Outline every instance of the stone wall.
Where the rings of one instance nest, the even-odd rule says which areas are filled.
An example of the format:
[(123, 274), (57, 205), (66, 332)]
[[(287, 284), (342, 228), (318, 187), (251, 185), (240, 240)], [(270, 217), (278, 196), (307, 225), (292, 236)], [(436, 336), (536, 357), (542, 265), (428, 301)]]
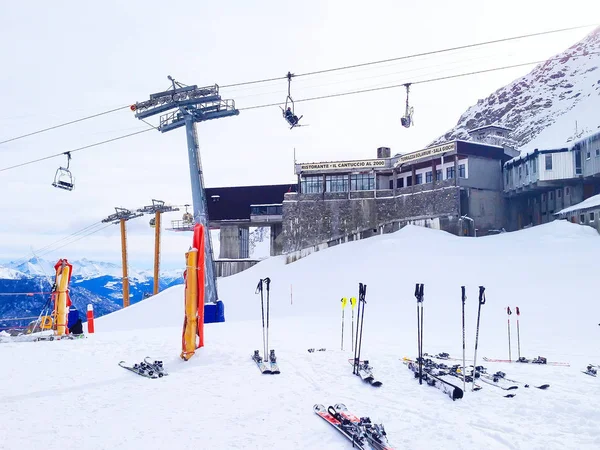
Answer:
[(459, 214), (459, 188), (455, 186), (454, 180), (446, 180), (435, 184), (431, 183), (400, 189), (376, 192), (377, 198), (372, 191), (341, 193), (307, 194), (287, 193), (283, 205), (283, 250), (286, 254), (328, 242), (338, 240), (353, 234), (360, 234), (361, 238), (370, 235), (393, 231), (408, 223), (415, 223), (438, 218), (434, 226), (453, 233), (457, 232), (457, 221)]

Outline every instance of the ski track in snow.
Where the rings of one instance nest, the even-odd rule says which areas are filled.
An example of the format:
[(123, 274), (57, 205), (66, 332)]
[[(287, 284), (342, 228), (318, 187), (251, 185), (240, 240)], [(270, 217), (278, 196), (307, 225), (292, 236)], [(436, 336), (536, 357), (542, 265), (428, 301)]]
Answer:
[[(399, 232), (335, 247), (286, 266), (280, 258), (271, 258), (236, 276), (219, 280), (220, 295), (225, 299), (227, 323), (205, 325), (205, 344), (188, 363), (180, 360), (183, 287), (177, 286), (127, 309), (96, 319), (96, 333), (83, 340), (0, 343), (0, 402), (2, 409), (0, 448), (83, 449), (241, 448), (245, 449), (352, 448), (351, 443), (311, 411), (314, 404), (346, 403), (351, 412), (384, 424), (391, 444), (398, 449), (600, 449), (600, 380), (580, 373), (586, 364), (600, 361), (598, 319), (600, 312), (595, 296), (594, 262), (600, 248), (600, 237), (575, 224), (554, 223), (521, 232), (476, 239), (460, 239), (438, 231), (408, 227)], [(487, 304), (482, 307), (478, 360), (491, 373), (501, 369), (510, 378), (534, 384), (550, 383), (549, 390), (519, 387), (516, 398), (502, 398), (506, 392), (483, 383), (483, 390), (472, 393), (468, 384), (464, 398), (454, 401), (437, 389), (419, 384), (400, 358), (416, 356), (414, 282), (425, 282), (424, 319), (424, 352), (448, 351), (454, 358), (463, 355), (460, 322), (460, 284), (467, 284), (467, 358), (473, 358), (478, 282), (486, 285)], [(344, 352), (340, 348), (340, 297), (354, 295), (359, 281), (368, 283), (361, 359), (369, 359), (383, 386), (374, 388), (352, 374), (350, 307), (346, 311)], [(276, 349), (281, 375), (261, 375), (250, 356), (254, 349), (262, 349), (260, 301), (254, 291), (258, 278), (271, 276), (270, 348)], [(528, 358), (543, 354), (550, 361), (569, 361), (572, 367), (542, 366), (484, 362), (482, 357), (507, 358), (505, 306), (521, 306), (521, 350)], [(162, 359), (169, 376), (149, 380), (118, 367), (118, 361), (139, 362), (146, 356)], [(443, 258), (431, 260), (425, 256), (433, 251), (458, 255), (458, 248), (465, 262), (450, 266)], [(397, 249), (410, 253), (419, 247), (410, 263), (398, 263)], [(509, 268), (526, 254), (533, 270)], [(516, 317), (511, 316), (513, 354), (516, 358)], [(568, 294), (578, 285), (578, 301), (567, 302)], [(290, 283), (294, 286), (293, 306), (289, 294)], [(309, 353), (311, 347), (327, 351)]]

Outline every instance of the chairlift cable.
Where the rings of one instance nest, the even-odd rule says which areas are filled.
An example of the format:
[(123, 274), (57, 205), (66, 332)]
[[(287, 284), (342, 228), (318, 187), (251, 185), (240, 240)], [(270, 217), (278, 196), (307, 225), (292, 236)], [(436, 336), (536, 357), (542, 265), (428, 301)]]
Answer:
[(94, 118), (114, 112), (131, 107), (127, 105), (95, 114), (74, 120), (43, 129), (33, 132), (18, 136), (2, 141), (0, 141), (0, 145), (20, 139), (38, 134), (59, 128)]
[(6, 171), (12, 169), (39, 162), (53, 158), (62, 156), (66, 153), (72, 153), (101, 145), (126, 138), (153, 130), (155, 128), (149, 128), (144, 130), (120, 136), (106, 140), (91, 144), (73, 149), (67, 152), (63, 152), (51, 155), (41, 158), (34, 160), (29, 161), (0, 169), (0, 172)]
[[(534, 33), (487, 41), (478, 43), (459, 46), (436, 50), (381, 60), (344, 66), (303, 73), (293, 75), (298, 77), (314, 75), (344, 70), (396, 61), (443, 53), (481, 46), (505, 42), (556, 33), (590, 27), (598, 25), (596, 24), (584, 25), (566, 28), (550, 30)], [(222, 88), (226, 88), (240, 86), (263, 83), (287, 79), (287, 76), (279, 77), (243, 82), (219, 86)]]

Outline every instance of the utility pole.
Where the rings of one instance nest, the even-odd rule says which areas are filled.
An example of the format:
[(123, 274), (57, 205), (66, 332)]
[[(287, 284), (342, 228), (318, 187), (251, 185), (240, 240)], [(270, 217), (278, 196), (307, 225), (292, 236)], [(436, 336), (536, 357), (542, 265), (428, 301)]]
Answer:
[[(154, 265), (154, 283), (153, 294), (156, 295), (159, 291), (159, 279), (160, 257), (160, 246), (161, 224), (161, 214), (165, 212), (175, 211), (179, 211), (179, 208), (164, 205), (164, 201), (152, 199), (152, 205), (146, 206), (137, 210), (139, 213), (154, 213), (155, 242)], [(152, 225), (152, 218), (151, 220), (151, 227)]]
[(149, 100), (131, 105), (130, 109), (135, 112), (135, 117), (141, 120), (154, 115), (164, 113), (160, 117), (160, 123), (157, 129), (163, 133), (185, 126), (186, 132), (192, 194), (194, 223), (203, 225), (207, 231), (207, 237), (205, 241), (205, 302), (209, 303), (216, 302), (218, 298), (212, 248), (208, 223), (208, 210), (205, 192), (196, 126), (198, 122), (239, 115), (233, 100), (222, 100), (219, 91), (219, 86), (215, 84), (207, 87), (187, 86), (174, 80), (171, 76), (167, 76), (173, 87), (166, 91), (150, 94)]
[(134, 213), (124, 208), (115, 207), (115, 213), (102, 220), (103, 223), (111, 222), (114, 224), (120, 224), (121, 238), (122, 264), (123, 275), (122, 279), (123, 293), (123, 308), (130, 306), (128, 274), (127, 253), (126, 228), (126, 221), (144, 215), (141, 213)]

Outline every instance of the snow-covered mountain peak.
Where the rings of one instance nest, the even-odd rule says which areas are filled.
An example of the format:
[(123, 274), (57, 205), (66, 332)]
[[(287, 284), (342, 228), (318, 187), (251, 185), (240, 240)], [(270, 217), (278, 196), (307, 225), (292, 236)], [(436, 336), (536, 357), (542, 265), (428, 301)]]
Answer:
[(487, 125), (500, 125), (513, 130), (511, 136), (520, 149), (548, 146), (559, 146), (573, 140), (600, 130), (600, 39), (600, 27), (561, 53), (538, 65), (528, 74), (497, 90), (485, 99), (481, 99), (461, 116), (456, 126), (430, 144), (432, 145), (453, 139), (473, 140), (467, 131)]

